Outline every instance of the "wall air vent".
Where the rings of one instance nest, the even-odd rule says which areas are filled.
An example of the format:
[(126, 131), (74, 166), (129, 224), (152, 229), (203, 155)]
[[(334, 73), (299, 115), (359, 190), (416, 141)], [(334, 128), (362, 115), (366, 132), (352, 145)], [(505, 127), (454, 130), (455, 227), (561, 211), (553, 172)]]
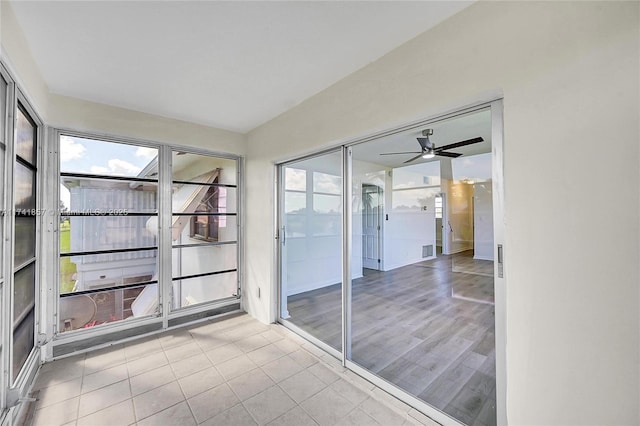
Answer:
[(426, 245), (422, 247), (422, 257), (424, 258), (433, 257), (434, 253), (434, 246), (432, 245)]

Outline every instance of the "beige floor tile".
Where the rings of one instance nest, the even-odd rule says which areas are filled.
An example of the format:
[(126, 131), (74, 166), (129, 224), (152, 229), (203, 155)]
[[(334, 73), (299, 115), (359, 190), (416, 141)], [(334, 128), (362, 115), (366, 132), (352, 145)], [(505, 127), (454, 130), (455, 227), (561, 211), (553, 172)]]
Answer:
[(306, 369), (313, 374), (326, 384), (331, 384), (336, 381), (340, 379), (339, 375), (333, 370), (322, 363), (318, 363)]
[(187, 401), (198, 423), (201, 423), (223, 412), (236, 405), (240, 402), (229, 386), (226, 384), (222, 384), (214, 388), (208, 390), (192, 398)]
[(408, 412), (408, 413), (411, 418), (415, 419), (418, 424), (421, 424), (427, 426), (437, 426), (440, 424), (435, 421), (429, 417), (424, 414), (413, 408)]
[(339, 420), (336, 424), (336, 426), (370, 426), (379, 425), (379, 423), (377, 422), (360, 409), (356, 408), (357, 409), (352, 410), (348, 415)]
[(185, 377), (179, 379), (179, 383), (187, 399), (190, 398), (205, 391), (224, 383), (224, 379), (214, 366)]
[(124, 350), (127, 361), (132, 361), (139, 358), (156, 353), (163, 350), (161, 345), (157, 337), (153, 336), (139, 340), (133, 341), (126, 344)]
[(256, 423), (251, 416), (241, 404), (239, 404), (223, 412), (200, 424), (200, 426), (251, 426), (256, 425)]
[(165, 354), (170, 362), (174, 362), (182, 360), (202, 353), (202, 350), (195, 340), (192, 339), (190, 342), (179, 345), (165, 350)]
[(39, 409), (34, 413), (33, 426), (55, 426), (62, 425), (74, 421), (77, 416), (79, 401), (80, 397), (78, 397), (67, 400)]
[(130, 377), (132, 377), (143, 373), (147, 371), (155, 369), (168, 364), (168, 361), (163, 351), (158, 353), (156, 353), (128, 362), (127, 365)]
[(317, 422), (321, 425), (332, 425), (336, 423), (344, 417), (355, 408), (355, 405), (341, 396), (334, 390), (330, 388), (326, 388), (300, 404), (303, 409)]
[(243, 355), (243, 353), (235, 344), (231, 343), (214, 349), (206, 352), (207, 357), (209, 358), (211, 362), (215, 365), (225, 362), (241, 355)]
[(401, 425), (404, 423), (406, 417), (402, 416), (395, 411), (388, 407), (379, 400), (371, 398), (370, 397), (358, 406), (362, 410), (375, 420), (381, 424), (390, 426)]
[(117, 382), (119, 382), (128, 378), (128, 372), (126, 364), (121, 364), (92, 374), (84, 375), (82, 383), (82, 393), (87, 393)]
[(158, 337), (159, 342), (165, 350), (178, 346), (184, 345), (193, 342), (193, 338), (188, 330), (182, 329), (177, 330), (173, 330), (162, 334)]
[(315, 376), (307, 371), (305, 370), (279, 383), (279, 386), (293, 399), (298, 403), (300, 403), (319, 392), (323, 389), (327, 387), (327, 385)]
[(259, 424), (265, 424), (275, 419), (296, 406), (295, 402), (277, 386), (274, 386), (243, 402), (243, 404), (247, 410)]
[(40, 408), (59, 403), (59, 402), (79, 396), (81, 391), (82, 378), (78, 378), (73, 380), (54, 385), (40, 390), (37, 399), (36, 407)]
[(352, 403), (357, 405), (361, 403), (367, 399), (370, 395), (352, 384), (342, 379), (340, 379), (329, 386), (343, 397)]
[(135, 423), (135, 419), (132, 401), (128, 398), (127, 400), (84, 417), (79, 418), (77, 422), (77, 426), (112, 426), (116, 424), (123, 425), (129, 425)]
[(258, 365), (263, 365), (280, 358), (286, 353), (273, 344), (268, 345), (258, 349), (251, 352), (247, 353), (247, 356), (254, 362)]
[(231, 343), (231, 341), (222, 337), (221, 333), (211, 332), (202, 331), (201, 329), (197, 329), (197, 330), (190, 331), (194, 339), (198, 344), (203, 351), (208, 351)]
[(250, 352), (264, 346), (271, 344), (272, 343), (260, 334), (257, 334), (240, 340), (234, 343), (244, 352)]
[(232, 359), (223, 363), (216, 365), (216, 367), (218, 370), (227, 381), (231, 379), (247, 372), (256, 368), (257, 368), (257, 365), (249, 359), (247, 355), (242, 355)]
[(183, 401), (146, 418), (137, 422), (137, 426), (195, 426), (196, 422), (186, 401)]
[(130, 378), (131, 390), (133, 397), (171, 382), (175, 380), (176, 378), (169, 364), (161, 367)]
[(41, 366), (38, 372), (36, 380), (33, 389), (41, 389), (82, 377), (84, 370), (85, 354), (82, 355), (63, 359), (47, 363)]
[(125, 363), (126, 359), (124, 349), (124, 345), (120, 344), (88, 353), (85, 360), (85, 364), (84, 374), (87, 375)]
[(123, 401), (131, 397), (130, 389), (128, 380), (123, 380), (123, 381), (110, 385), (88, 393), (82, 394), (80, 398), (80, 404), (79, 417), (83, 417)]
[(290, 356), (285, 356), (276, 360), (262, 366), (261, 367), (264, 372), (276, 382), (279, 382), (303, 370), (303, 367), (296, 363)]
[(159, 412), (184, 400), (184, 396), (178, 383), (175, 381), (159, 387), (142, 394), (135, 396), (133, 399), (136, 417), (138, 421)]
[(185, 377), (194, 373), (208, 368), (212, 366), (212, 364), (208, 358), (203, 352), (198, 354), (182, 360), (170, 363), (173, 370), (177, 378)]
[(277, 347), (285, 353), (289, 354), (290, 353), (294, 352), (300, 349), (301, 347), (300, 345), (291, 339), (286, 338), (278, 341), (274, 342), (275, 346)]
[(296, 351), (289, 354), (290, 357), (303, 367), (307, 368), (319, 362), (317, 358), (311, 355), (310, 353), (303, 349), (300, 349)]
[(243, 401), (259, 393), (275, 384), (264, 372), (259, 369), (255, 369), (228, 381), (228, 384), (241, 401)]
[(284, 336), (279, 333), (278, 333), (272, 329), (260, 334), (262, 337), (266, 338), (269, 342), (273, 343), (278, 341), (284, 339)]
[(317, 424), (303, 409), (298, 406), (296, 407), (270, 422), (269, 421), (268, 426), (317, 426)]

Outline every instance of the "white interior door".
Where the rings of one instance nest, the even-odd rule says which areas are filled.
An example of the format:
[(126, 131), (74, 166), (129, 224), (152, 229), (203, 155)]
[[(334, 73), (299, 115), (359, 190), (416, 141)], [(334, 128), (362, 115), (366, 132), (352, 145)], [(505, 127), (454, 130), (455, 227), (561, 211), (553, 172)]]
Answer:
[(379, 270), (381, 261), (380, 254), (380, 236), (382, 223), (381, 216), (381, 199), (382, 193), (381, 188), (375, 185), (369, 185), (365, 184), (362, 188), (362, 192), (363, 208), (362, 212), (363, 240), (363, 268)]

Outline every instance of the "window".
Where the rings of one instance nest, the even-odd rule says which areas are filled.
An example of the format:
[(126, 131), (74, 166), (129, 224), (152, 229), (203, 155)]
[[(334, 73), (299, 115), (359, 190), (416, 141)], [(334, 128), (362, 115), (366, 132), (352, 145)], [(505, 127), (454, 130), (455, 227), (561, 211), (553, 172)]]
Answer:
[(435, 201), (435, 218), (440, 220), (443, 216), (443, 208), (442, 197), (440, 196), (436, 196)]
[(60, 205), (61, 209), (59, 231), (60, 257), (58, 331), (62, 332), (93, 327), (130, 318), (157, 314), (158, 308), (158, 254), (157, 233), (158, 203), (157, 148), (99, 140), (71, 135), (60, 135)]
[(13, 271), (14, 275), (13, 284), (13, 312), (12, 345), (13, 349), (12, 380), (16, 379), (21, 370), (35, 346), (36, 258), (37, 213), (36, 188), (38, 129), (37, 125), (22, 103), (18, 102), (16, 116), (14, 178), (14, 248)]

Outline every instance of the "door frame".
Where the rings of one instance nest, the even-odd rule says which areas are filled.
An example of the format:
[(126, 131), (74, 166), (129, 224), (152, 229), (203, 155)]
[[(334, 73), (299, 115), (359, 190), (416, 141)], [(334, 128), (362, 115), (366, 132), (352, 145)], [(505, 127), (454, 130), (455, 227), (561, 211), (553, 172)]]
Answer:
[[(311, 155), (290, 158), (286, 161), (276, 163), (276, 232), (276, 291), (278, 295), (276, 299), (276, 320), (342, 361), (342, 365), (374, 384), (378, 387), (442, 424), (460, 425), (459, 422), (414, 396), (351, 361), (351, 253), (353, 221), (352, 216), (352, 147), (379, 138), (488, 108), (491, 112), (492, 156), (492, 174), (494, 238), (495, 347), (496, 355), (496, 399), (497, 425), (507, 425), (506, 392), (507, 388), (506, 367), (506, 277), (508, 271), (505, 262), (505, 230), (504, 179), (503, 98), (501, 96), (481, 101), (415, 122), (335, 145), (331, 148)], [(282, 209), (282, 178), (279, 171), (284, 164), (323, 154), (341, 148), (343, 152), (343, 211), (342, 284), (343, 352), (335, 350), (280, 316), (281, 308), (281, 247), (279, 237)]]
[[(376, 231), (376, 241), (378, 257), (376, 267), (374, 268), (365, 267), (364, 260), (365, 244), (363, 244), (363, 260), (362, 267), (367, 269), (378, 270), (383, 270), (382, 266), (383, 262), (383, 251), (382, 249), (383, 245), (382, 241), (384, 222), (383, 218), (384, 216), (384, 200), (382, 203), (378, 203), (377, 217), (378, 221), (378, 227)], [(377, 188), (378, 200), (380, 200), (380, 197), (384, 197), (384, 189), (377, 184), (362, 183), (361, 194), (364, 190), (365, 186)], [(364, 201), (363, 203), (362, 215), (363, 223), (363, 238), (364, 236)]]

